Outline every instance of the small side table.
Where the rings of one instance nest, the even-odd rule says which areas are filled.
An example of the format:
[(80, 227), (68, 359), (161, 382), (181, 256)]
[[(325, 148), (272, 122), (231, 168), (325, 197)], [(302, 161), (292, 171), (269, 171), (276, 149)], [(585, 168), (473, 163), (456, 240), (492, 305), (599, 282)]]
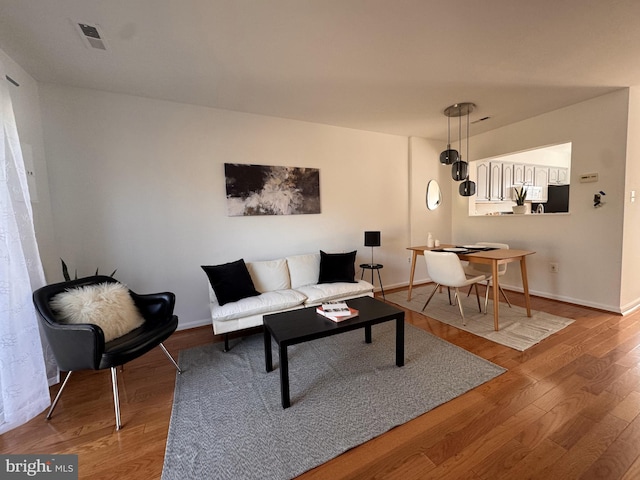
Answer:
[(381, 289), (383, 295), (383, 299), (386, 300), (383, 286), (381, 278), (380, 271), (384, 266), (381, 264), (360, 264), (360, 268), (362, 269), (361, 280), (364, 276), (365, 269), (371, 270), (371, 283), (375, 285), (374, 282), (374, 269), (377, 273)]

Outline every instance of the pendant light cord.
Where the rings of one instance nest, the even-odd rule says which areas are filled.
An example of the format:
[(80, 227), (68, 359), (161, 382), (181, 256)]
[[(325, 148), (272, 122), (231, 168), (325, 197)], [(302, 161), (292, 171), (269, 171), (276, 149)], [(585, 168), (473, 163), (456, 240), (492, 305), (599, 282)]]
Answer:
[[(460, 151), (462, 151), (461, 134), (461, 115), (458, 115), (459, 121), (459, 147)], [(463, 160), (461, 157), (459, 160)]]
[[(467, 164), (469, 161), (469, 118), (471, 115), (469, 111), (469, 109), (467, 106)], [(467, 168), (467, 178), (469, 178), (469, 171)]]

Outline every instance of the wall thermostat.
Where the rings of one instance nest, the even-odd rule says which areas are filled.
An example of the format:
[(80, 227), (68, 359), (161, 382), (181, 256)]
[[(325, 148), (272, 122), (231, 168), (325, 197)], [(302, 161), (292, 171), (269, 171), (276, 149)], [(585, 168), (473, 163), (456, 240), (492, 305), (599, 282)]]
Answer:
[(598, 173), (585, 173), (587, 174), (582, 174), (579, 176), (579, 180), (581, 183), (585, 183), (594, 182), (598, 181)]

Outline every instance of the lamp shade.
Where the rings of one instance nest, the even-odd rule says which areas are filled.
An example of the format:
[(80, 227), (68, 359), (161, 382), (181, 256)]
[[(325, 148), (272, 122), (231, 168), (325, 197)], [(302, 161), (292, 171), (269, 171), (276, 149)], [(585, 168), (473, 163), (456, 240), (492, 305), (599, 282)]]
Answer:
[(446, 165), (450, 165), (459, 160), (459, 154), (457, 150), (448, 148), (448, 149), (441, 152), (440, 157), (440, 163)]
[(453, 163), (451, 172), (453, 180), (457, 181), (461, 181), (466, 179), (468, 175), (468, 163), (462, 160), (460, 160)]
[(364, 246), (371, 247), (379, 247), (381, 244), (381, 236), (380, 231), (364, 231)]
[(476, 186), (475, 182), (471, 181), (468, 179), (464, 180), (459, 186), (459, 194), (466, 197), (473, 196), (476, 192)]

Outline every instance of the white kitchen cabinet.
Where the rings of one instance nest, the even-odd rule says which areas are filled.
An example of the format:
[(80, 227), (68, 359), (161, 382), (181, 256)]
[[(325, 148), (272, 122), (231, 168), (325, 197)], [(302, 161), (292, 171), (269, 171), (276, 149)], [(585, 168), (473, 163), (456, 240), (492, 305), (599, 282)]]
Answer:
[(509, 200), (509, 194), (514, 183), (514, 163), (506, 162), (502, 164), (502, 189), (501, 200)]
[(524, 168), (524, 181), (523, 183), (527, 185), (534, 185), (535, 183), (535, 167), (532, 165), (525, 165)]
[(489, 197), (490, 201), (500, 201), (503, 199), (502, 182), (502, 164), (498, 162), (490, 162), (490, 180)]
[(513, 167), (513, 185), (521, 185), (525, 183), (525, 165), (521, 164), (514, 164)]
[(545, 188), (549, 185), (549, 167), (542, 167), (536, 166), (534, 169), (534, 180), (533, 185), (538, 186)]
[(485, 202), (489, 201), (490, 197), (490, 162), (477, 162), (476, 169), (476, 202)]
[(564, 185), (569, 184), (569, 169), (564, 167), (549, 167), (549, 176), (548, 183), (551, 185)]

